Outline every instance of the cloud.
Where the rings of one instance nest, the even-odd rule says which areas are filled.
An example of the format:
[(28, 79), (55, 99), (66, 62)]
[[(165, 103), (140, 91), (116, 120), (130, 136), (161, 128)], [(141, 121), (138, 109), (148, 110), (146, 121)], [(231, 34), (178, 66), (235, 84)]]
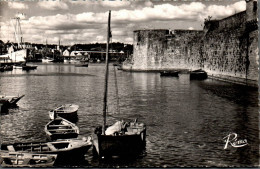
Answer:
[(125, 38), (124, 41), (125, 43), (132, 44), (133, 42), (133, 38), (129, 37), (127, 38)]
[(50, 10), (56, 10), (58, 9), (67, 10), (69, 9), (68, 5), (64, 2), (60, 1), (40, 1), (39, 3), (38, 1), (38, 6), (45, 9)]
[(104, 41), (104, 37), (102, 36), (97, 36), (96, 39), (98, 41)]
[(131, 5), (131, 2), (129, 1), (124, 1), (116, 0), (118, 1), (114, 0), (105, 0), (107, 1), (102, 1), (98, 3), (102, 6), (109, 7), (115, 7), (113, 8), (119, 7), (123, 7)]
[(237, 2), (231, 5), (224, 6), (222, 5), (211, 5), (205, 10), (204, 15), (203, 17), (206, 18), (208, 16), (212, 16), (212, 19), (221, 19), (228, 16), (232, 15), (239, 12), (247, 10), (246, 9), (246, 2), (244, 1), (239, 1), (241, 2)]
[(26, 14), (24, 13), (18, 13), (14, 16), (17, 17), (19, 17), (21, 19), (26, 19)]
[[(209, 16), (213, 16), (213, 18), (220, 19), (241, 11), (245, 10), (245, 2), (243, 1), (237, 2), (231, 5), (222, 6), (220, 5), (211, 5), (207, 6), (201, 2), (195, 2), (179, 5), (169, 3), (157, 4), (148, 1), (143, 3), (142, 8), (136, 8), (132, 9), (131, 7), (121, 8), (112, 11), (111, 21), (113, 41), (118, 41), (132, 43), (133, 41), (133, 30), (146, 28), (151, 29), (155, 25), (160, 28), (164, 28), (163, 24), (178, 21), (189, 21), (203, 23), (204, 19)], [(45, 39), (48, 37), (48, 43), (58, 43), (54, 41), (58, 38), (62, 38), (65, 45), (72, 42), (77, 43), (83, 43), (100, 42), (105, 40), (107, 29), (108, 12), (91, 12), (86, 10), (85, 12), (79, 13), (74, 13), (58, 14), (46, 16), (33, 16), (25, 20), (21, 20), (22, 29), (25, 41), (37, 42), (42, 43), (41, 39)], [(60, 9), (69, 9), (68, 5), (62, 1), (45, 1), (36, 3), (43, 8), (48, 8), (49, 10)], [(113, 0), (114, 6), (123, 6), (126, 2), (134, 4), (133, 1), (122, 1), (114, 2)], [(7, 31), (11, 31), (6, 26), (1, 27), (1, 33), (8, 36)], [(102, 2), (96, 1), (92, 2), (82, 1), (81, 4), (94, 4)], [(193, 29), (194, 25), (189, 25), (189, 30)], [(105, 3), (106, 1), (101, 5), (112, 5)], [(140, 2), (136, 2), (137, 6), (141, 4)], [(74, 6), (71, 3), (70, 6)], [(187, 28), (187, 23), (185, 27)]]
[(25, 4), (20, 2), (8, 2), (9, 9), (10, 8), (17, 9), (21, 9), (19, 10), (24, 9), (28, 9), (28, 5)]
[(112, 12), (112, 17), (115, 22), (130, 22), (128, 21), (137, 22), (151, 21), (162, 20), (192, 20), (196, 21), (199, 17), (198, 17), (203, 11), (206, 7), (205, 5), (200, 2), (191, 2), (193, 3), (177, 6), (168, 3), (159, 5), (154, 5), (149, 7), (145, 7), (141, 9), (132, 10), (128, 10), (124, 9), (118, 11)]
[(25, 4), (20, 2), (8, 2), (8, 4), (9, 8), (18, 9), (28, 9), (29, 8), (28, 5)]

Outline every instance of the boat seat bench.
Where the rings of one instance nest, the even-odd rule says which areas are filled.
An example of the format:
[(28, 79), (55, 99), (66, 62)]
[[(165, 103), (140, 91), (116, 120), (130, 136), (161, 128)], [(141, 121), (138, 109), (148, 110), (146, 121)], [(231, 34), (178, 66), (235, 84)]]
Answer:
[(50, 130), (47, 131), (65, 131), (76, 130), (74, 129), (52, 129)]
[(67, 127), (72, 125), (50, 125), (47, 127)]
[(14, 147), (12, 145), (8, 145), (10, 146), (7, 146), (7, 149), (10, 151), (15, 151)]

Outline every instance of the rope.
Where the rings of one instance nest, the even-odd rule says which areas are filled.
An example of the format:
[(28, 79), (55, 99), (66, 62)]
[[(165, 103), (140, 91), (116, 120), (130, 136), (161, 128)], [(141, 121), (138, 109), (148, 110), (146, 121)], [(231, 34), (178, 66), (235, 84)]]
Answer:
[(113, 66), (114, 68), (115, 82), (116, 98), (117, 102), (117, 112), (120, 113), (119, 102), (118, 88), (117, 81), (116, 71), (115, 66)]
[[(116, 109), (117, 113), (121, 114), (120, 113), (119, 98), (118, 90), (117, 79), (116, 70), (114, 65), (113, 68), (114, 66), (114, 71), (115, 83), (116, 97), (117, 102)], [(112, 37), (111, 35), (110, 42), (109, 44), (112, 45), (110, 47), (111, 51), (113, 48)]]

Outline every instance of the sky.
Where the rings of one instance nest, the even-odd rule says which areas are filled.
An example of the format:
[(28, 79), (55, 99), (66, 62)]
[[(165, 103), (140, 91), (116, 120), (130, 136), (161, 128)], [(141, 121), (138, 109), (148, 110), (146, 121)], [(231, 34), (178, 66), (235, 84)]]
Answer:
[(221, 19), (242, 11), (246, 10), (246, 4), (245, 0), (184, 0), (155, 0), (149, 1), (133, 0), (111, 1), (107, 0), (103, 1), (97, 0), (85, 0), (71, 1), (73, 0), (29, 1), (0, 1), (0, 39), (7, 43), (8, 40), (15, 43), (14, 34), (14, 17), (19, 17), (24, 41), (34, 43), (41, 43), (56, 44), (60, 41), (62, 45), (84, 44), (93, 43), (102, 43), (106, 42), (108, 11), (111, 10), (111, 20), (112, 42), (119, 42), (133, 44), (133, 31), (147, 29), (168, 29), (170, 30), (179, 29), (202, 30), (205, 18), (212, 15), (212, 19)]

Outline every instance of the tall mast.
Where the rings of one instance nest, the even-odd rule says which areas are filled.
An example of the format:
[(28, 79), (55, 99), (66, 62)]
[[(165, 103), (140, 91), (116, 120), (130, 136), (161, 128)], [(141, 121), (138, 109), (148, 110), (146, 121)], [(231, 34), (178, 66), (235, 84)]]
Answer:
[(15, 20), (15, 25), (11, 19), (11, 24), (13, 25), (14, 29), (14, 31), (15, 39), (18, 45), (18, 48), (23, 48), (22, 45), (22, 39), (23, 41), (22, 36), (22, 32), (20, 23), (20, 19), (19, 17), (16, 17), (12, 19)]
[(105, 70), (106, 68), (105, 73), (105, 78), (104, 93), (104, 97), (103, 114), (103, 121), (104, 119), (102, 130), (102, 134), (105, 135), (106, 118), (107, 102), (107, 93), (108, 77), (108, 70), (109, 72), (108, 65), (109, 49), (109, 44), (111, 32), (110, 34), (110, 25), (111, 11), (109, 10), (108, 22), (107, 37), (106, 54), (106, 63)]

